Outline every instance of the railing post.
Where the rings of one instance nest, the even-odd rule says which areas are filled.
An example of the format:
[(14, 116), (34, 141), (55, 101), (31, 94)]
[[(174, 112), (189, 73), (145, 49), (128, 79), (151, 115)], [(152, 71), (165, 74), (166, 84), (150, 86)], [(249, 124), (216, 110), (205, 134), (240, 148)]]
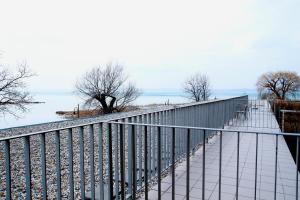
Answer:
[(26, 200), (31, 200), (31, 169), (30, 152), (30, 138), (29, 136), (25, 136), (24, 138), (23, 136), (24, 144), (24, 151), (25, 175), (26, 187), (25, 185), (26, 193)]
[(298, 177), (299, 171), (298, 173), (299, 158), (299, 138), (297, 135), (296, 153), (296, 200), (298, 200)]
[[(128, 194), (131, 195), (132, 195), (133, 191), (132, 190), (132, 168), (133, 151), (132, 144), (133, 146), (132, 141), (133, 141), (132, 136), (133, 138), (132, 133), (132, 126), (130, 125), (128, 125)], [(131, 123), (131, 118), (128, 118), (128, 123)]]
[(90, 172), (91, 188), (91, 199), (94, 200), (95, 198), (95, 182), (94, 165), (94, 129), (93, 125), (89, 125), (89, 140), (90, 146), (90, 150), (89, 154), (90, 153), (89, 157), (90, 161)]
[(132, 142), (131, 141), (132, 156), (132, 169), (133, 173), (132, 174), (132, 200), (135, 200), (136, 198), (136, 191), (137, 183), (136, 176), (137, 178), (136, 173), (137, 175), (136, 168), (136, 150), (135, 133), (135, 126), (133, 125), (130, 126), (132, 127), (131, 130), (132, 138), (131, 136)]
[[(138, 136), (138, 142), (139, 152), (138, 150), (139, 157), (138, 155), (139, 161), (139, 165), (138, 163), (139, 169), (138, 168), (139, 173), (139, 179), (138, 177), (139, 183), (139, 187), (142, 187), (142, 149), (143, 131), (142, 133), (143, 126), (139, 126), (138, 129), (139, 127)], [(139, 116), (138, 117), (138, 122), (141, 123), (142, 123), (143, 119), (143, 116), (141, 115)]]
[(98, 137), (98, 141), (99, 147), (98, 151), (99, 157), (99, 188), (100, 200), (104, 200), (104, 192), (103, 175), (103, 124), (101, 123), (99, 123), (98, 128), (99, 128)]
[(42, 179), (42, 198), (45, 200), (47, 199), (47, 186), (46, 169), (46, 149), (45, 144), (46, 146), (45, 139), (45, 134), (43, 133), (44, 134), (40, 134), (41, 144), (41, 163)]
[(190, 129), (187, 129), (187, 136), (186, 141), (187, 139), (186, 152), (186, 170), (187, 168), (186, 173), (186, 200), (189, 200), (189, 196), (190, 180)]
[(5, 140), (4, 142), (5, 158), (5, 164), (6, 180), (6, 199), (10, 200), (11, 198), (11, 170), (10, 165), (11, 161), (10, 156), (10, 142), (9, 140)]
[(275, 174), (274, 189), (274, 200), (276, 200), (277, 186), (277, 167), (278, 161), (277, 163), (278, 159), (278, 136), (276, 133), (276, 140), (275, 155)]
[(206, 135), (206, 131), (204, 128), (203, 133), (203, 156), (202, 171), (202, 199), (205, 200), (205, 149)]
[(124, 125), (122, 124), (119, 125), (120, 131), (119, 141), (120, 157), (120, 172), (121, 178), (120, 176), (121, 180), (121, 199), (124, 200), (125, 198), (125, 166), (124, 149), (124, 139), (123, 137)]
[(115, 124), (113, 124), (113, 129), (114, 131), (112, 133), (114, 132), (114, 148), (113, 146), (114, 152), (114, 178), (115, 186), (114, 184), (115, 194), (115, 199), (118, 200), (119, 200), (119, 182), (119, 158), (118, 153), (119, 155), (118, 140), (119, 140), (118, 135), (118, 126)]
[[(147, 134), (147, 147), (144, 148), (147, 148), (147, 151), (149, 155), (147, 158), (148, 167), (147, 165), (148, 171), (148, 178), (151, 178), (151, 155), (152, 157), (151, 150), (151, 134), (152, 128), (151, 126), (147, 128), (147, 130), (149, 134)], [(145, 123), (147, 124), (151, 124), (151, 114), (149, 113), (147, 113), (145, 119)]]
[(239, 183), (239, 156), (240, 140), (240, 132), (237, 132), (237, 167), (236, 182), (236, 200), (238, 200)]
[[(157, 171), (157, 167), (156, 165), (157, 163), (155, 162), (156, 160), (157, 147), (156, 146), (157, 143), (156, 142), (157, 140), (156, 129), (157, 128), (153, 127), (152, 134), (152, 147), (151, 145), (152, 153), (152, 158), (151, 156), (152, 162), (152, 168), (153, 166), (152, 176), (155, 176)], [(155, 124), (156, 124), (156, 112), (154, 112), (152, 117), (153, 117), (152, 123)]]
[(284, 134), (284, 125), (285, 121), (284, 120), (285, 112), (283, 110), (282, 115), (282, 131)]
[(220, 145), (219, 149), (220, 147), (219, 154), (219, 200), (221, 200), (221, 183), (222, 179), (221, 181), (222, 171), (222, 137), (223, 133), (224, 132), (220, 131)]
[(70, 127), (68, 130), (68, 145), (69, 161), (69, 185), (70, 195), (70, 199), (74, 199), (74, 190), (73, 167), (73, 141), (72, 130)]
[(255, 159), (255, 182), (254, 195), (254, 199), (256, 200), (257, 194), (257, 173), (258, 157), (258, 133), (256, 133), (256, 144)]
[(60, 133), (59, 131), (55, 131), (55, 136), (56, 152), (56, 177), (57, 193), (57, 199), (60, 199), (61, 197), (61, 170), (60, 153)]
[(171, 155), (171, 159), (172, 165), (171, 163), (172, 179), (172, 200), (175, 200), (175, 129), (173, 126), (172, 131), (172, 140)]
[(157, 162), (158, 184), (158, 200), (161, 200), (161, 128), (159, 125), (157, 128)]
[(148, 145), (147, 136), (148, 138), (147, 133), (147, 126), (145, 126), (144, 129), (144, 173), (145, 189), (145, 200), (148, 200), (148, 147), (147, 147)]
[(112, 125), (110, 122), (108, 125), (107, 139), (108, 137), (108, 192), (109, 200), (113, 200), (113, 167), (112, 146)]
[(84, 164), (84, 138), (83, 131), (84, 133), (84, 129), (81, 125), (81, 127), (79, 127), (79, 141), (80, 149), (79, 147), (80, 151), (80, 181), (81, 195), (81, 199), (85, 199), (85, 181)]

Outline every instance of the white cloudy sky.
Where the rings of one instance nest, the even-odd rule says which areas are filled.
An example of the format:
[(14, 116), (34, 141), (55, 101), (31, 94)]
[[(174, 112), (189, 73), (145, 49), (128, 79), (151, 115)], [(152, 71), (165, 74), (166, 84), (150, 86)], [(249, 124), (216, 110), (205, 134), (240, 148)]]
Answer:
[(225, 0), (167, 1), (161, 0), (141, 1), (65, 1), (61, 0), (43, 1), (36, 1), (28, 0), (24, 1), (2, 0), (0, 4), (0, 63), (12, 68), (18, 63), (25, 61), (38, 76), (30, 80), (30, 89), (35, 90), (71, 90), (77, 78), (87, 70), (99, 64), (104, 64), (109, 61), (117, 61), (125, 66), (128, 73), (140, 88), (149, 89), (169, 88), (173, 89), (180, 88), (184, 79), (195, 72), (208, 73), (214, 88), (218, 89), (241, 88), (254, 88), (257, 77), (263, 72), (282, 69), (295, 71), (299, 73), (300, 49), (300, 1), (296, 0), (252, 0)]

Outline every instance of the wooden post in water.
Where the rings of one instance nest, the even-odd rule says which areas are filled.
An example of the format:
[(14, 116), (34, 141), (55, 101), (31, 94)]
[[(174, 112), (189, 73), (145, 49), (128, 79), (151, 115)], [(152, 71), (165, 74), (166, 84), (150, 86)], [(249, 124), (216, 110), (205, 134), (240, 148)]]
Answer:
[(79, 119), (79, 103), (77, 109), (77, 115)]

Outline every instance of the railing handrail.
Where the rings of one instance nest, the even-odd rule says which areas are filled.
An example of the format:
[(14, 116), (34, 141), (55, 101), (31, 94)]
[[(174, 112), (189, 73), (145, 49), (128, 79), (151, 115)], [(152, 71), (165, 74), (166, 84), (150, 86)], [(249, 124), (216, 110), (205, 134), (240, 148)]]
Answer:
[[(153, 111), (148, 111), (138, 114), (129, 115), (127, 116), (114, 118), (113, 120), (120, 120), (125, 118), (129, 118), (143, 115), (147, 114), (160, 112), (165, 111), (167, 111), (175, 109), (184, 108), (192, 106), (197, 106), (197, 105), (213, 103), (218, 102), (229, 100), (238, 99), (238, 98), (247, 97), (247, 95), (242, 95), (242, 96), (226, 98), (222, 99), (214, 99), (206, 101), (196, 102), (188, 103), (181, 105), (174, 105), (173, 108), (166, 108), (160, 109)], [(110, 120), (105, 120), (102, 122), (108, 122), (112, 120)]]
[[(166, 111), (193, 106), (218, 102), (236, 99), (248, 96), (246, 95), (242, 95), (244, 96), (233, 97), (221, 99), (217, 99), (201, 102), (190, 103), (178, 106), (173, 106), (173, 108), (166, 108), (160, 109), (153, 111), (146, 111), (138, 114), (134, 114), (126, 116), (121, 117), (117, 117), (113, 119), (106, 120), (102, 120), (86, 123), (79, 124), (68, 126), (56, 128), (49, 129), (40, 131), (36, 131), (24, 134), (22, 134), (11, 136), (0, 138), (0, 142), (6, 140), (15, 139), (28, 136), (32, 136), (46, 133), (64, 130), (80, 127), (96, 124), (103, 123), (107, 123), (111, 121), (112, 120), (120, 120), (125, 118), (129, 118), (143, 115), (165, 111)], [(56, 123), (54, 122), (48, 122), (51, 123)], [(65, 122), (63, 121), (58, 121), (61, 122)], [(27, 127), (25, 126), (20, 126), (23, 127)], [(12, 127), (15, 128), (19, 128), (17, 127)], [(72, 120), (68, 120), (66, 121), (70, 121)], [(2, 130), (6, 130), (8, 129), (4, 129)], [(45, 124), (47, 123), (42, 123)]]
[(295, 113), (300, 113), (300, 110), (289, 110), (284, 109), (280, 110), (280, 112), (284, 112)]
[(122, 122), (110, 121), (101, 121), (99, 122), (94, 122), (78, 125), (69, 126), (64, 128), (51, 129), (46, 131), (40, 131), (31, 133), (23, 134), (12, 136), (1, 138), (0, 137), (0, 142), (3, 141), (7, 140), (16, 139), (28, 136), (32, 136), (46, 133), (64, 130), (86, 126), (103, 123), (117, 124), (130, 125), (143, 126), (154, 127), (175, 128), (182, 129), (203, 130), (213, 131), (232, 132), (239, 132), (253, 134), (259, 133), (257, 134), (273, 135), (294, 136), (300, 136), (300, 133), (289, 133), (285, 132), (285, 133), (280, 132), (276, 133), (276, 132), (256, 131), (229, 129), (211, 128), (205, 127), (183, 126), (173, 125), (165, 125), (155, 124), (135, 123)]
[(280, 132), (276, 133), (277, 132), (258, 131), (239, 130), (235, 129), (225, 129), (215, 128), (201, 127), (187, 126), (169, 125), (152, 124), (138, 123), (129, 123), (123, 122), (110, 121), (104, 123), (117, 124), (129, 125), (140, 126), (156, 127), (167, 128), (172, 128), (183, 129), (202, 130), (214, 131), (231, 132), (237, 132), (253, 134), (259, 133), (257, 134), (274, 135), (279, 135), (296, 136), (300, 136), (300, 133), (284, 133)]

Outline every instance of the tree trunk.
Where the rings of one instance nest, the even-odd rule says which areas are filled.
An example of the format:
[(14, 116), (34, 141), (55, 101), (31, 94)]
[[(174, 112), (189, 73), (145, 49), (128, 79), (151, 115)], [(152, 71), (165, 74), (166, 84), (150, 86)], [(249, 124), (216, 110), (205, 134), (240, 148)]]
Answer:
[(104, 114), (108, 114), (113, 112), (114, 110), (114, 104), (116, 100), (116, 97), (110, 96), (108, 96), (112, 98), (112, 99), (109, 104), (109, 106), (106, 101), (106, 96), (108, 95), (102, 94), (101, 93), (100, 97), (96, 98), (101, 104), (102, 108)]
[(112, 100), (110, 101), (109, 108), (109, 113), (112, 113), (113, 112), (115, 108), (114, 109), (114, 104), (116, 100), (116, 97), (112, 97), (111, 95)]
[(110, 110), (106, 102), (106, 96), (102, 94), (101, 93), (100, 97), (95, 97), (100, 103), (102, 107), (103, 113), (103, 114), (107, 114), (110, 113)]

